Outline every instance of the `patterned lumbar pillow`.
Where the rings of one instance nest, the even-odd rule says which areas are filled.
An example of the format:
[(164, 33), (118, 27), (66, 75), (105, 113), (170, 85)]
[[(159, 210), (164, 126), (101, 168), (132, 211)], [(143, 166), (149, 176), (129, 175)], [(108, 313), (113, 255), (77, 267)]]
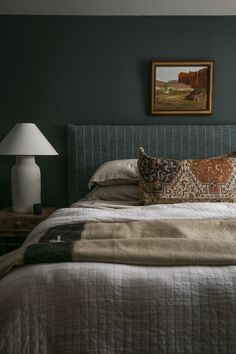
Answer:
[(235, 157), (221, 157), (202, 160), (179, 160), (159, 158), (149, 157), (141, 146), (139, 153), (139, 158), (138, 162), (139, 176), (141, 193), (145, 205), (151, 204), (168, 203), (193, 202), (236, 202), (236, 161)]

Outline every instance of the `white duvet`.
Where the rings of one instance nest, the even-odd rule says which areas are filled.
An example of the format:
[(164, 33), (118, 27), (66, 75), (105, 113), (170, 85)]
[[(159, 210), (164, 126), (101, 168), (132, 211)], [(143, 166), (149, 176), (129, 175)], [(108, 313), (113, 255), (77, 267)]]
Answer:
[[(183, 267), (156, 267), (95, 263), (58, 263), (16, 267), (0, 280), (0, 354), (7, 354), (99, 354), (115, 354), (132, 353), (136, 354), (199, 353), (236, 353), (236, 297), (236, 266), (212, 267), (187, 266)], [(187, 203), (185, 204), (160, 205), (119, 209), (97, 207), (59, 209), (33, 230), (25, 242), (32, 240), (36, 234), (46, 228), (67, 223), (104, 221), (102, 222), (156, 219), (187, 219), (236, 218), (236, 204), (228, 203)]]

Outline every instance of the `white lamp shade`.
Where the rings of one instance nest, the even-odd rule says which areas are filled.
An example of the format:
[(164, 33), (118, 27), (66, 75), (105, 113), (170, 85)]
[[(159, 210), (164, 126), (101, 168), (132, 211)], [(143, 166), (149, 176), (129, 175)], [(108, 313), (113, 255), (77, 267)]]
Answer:
[(35, 124), (31, 123), (17, 123), (3, 140), (0, 144), (0, 155), (32, 156), (39, 155), (58, 155), (57, 151), (53, 147), (48, 141)]

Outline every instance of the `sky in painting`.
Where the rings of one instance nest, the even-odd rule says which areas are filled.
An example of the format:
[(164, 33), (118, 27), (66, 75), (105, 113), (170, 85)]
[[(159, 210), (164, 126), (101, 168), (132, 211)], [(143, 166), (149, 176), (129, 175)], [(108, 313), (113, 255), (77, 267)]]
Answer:
[(208, 66), (202, 66), (193, 67), (195, 66), (187, 67), (188, 66), (180, 67), (162, 67), (158, 66), (160, 67), (156, 67), (156, 80), (160, 81), (164, 81), (167, 82), (173, 80), (178, 80), (178, 74), (181, 72), (187, 72), (192, 71), (192, 72), (200, 70), (207, 67)]

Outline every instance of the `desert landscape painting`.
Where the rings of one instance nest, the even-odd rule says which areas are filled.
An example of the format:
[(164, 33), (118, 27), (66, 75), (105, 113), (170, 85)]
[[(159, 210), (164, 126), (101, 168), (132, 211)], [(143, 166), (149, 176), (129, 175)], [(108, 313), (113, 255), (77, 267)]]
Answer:
[(167, 63), (155, 62), (153, 68), (153, 99), (152, 106), (153, 114), (210, 114), (212, 109), (212, 62), (190, 63), (180, 63), (176, 62), (172, 63)]

